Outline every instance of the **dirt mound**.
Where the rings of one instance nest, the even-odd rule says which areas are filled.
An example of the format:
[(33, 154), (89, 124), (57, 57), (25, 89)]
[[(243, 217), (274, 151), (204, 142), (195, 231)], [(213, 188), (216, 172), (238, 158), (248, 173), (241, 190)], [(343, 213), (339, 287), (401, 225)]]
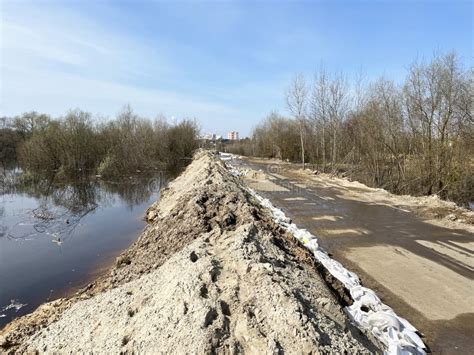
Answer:
[(109, 273), (68, 299), (45, 304), (32, 314), (18, 319), (5, 328), (0, 335), (0, 349), (11, 351), (86, 352), (90, 351), (105, 352), (137, 351), (142, 352), (242, 352), (341, 352), (359, 353), (374, 352), (378, 349), (361, 333), (350, 325), (335, 297), (322, 279), (311, 255), (273, 221), (268, 210), (260, 206), (235, 177), (229, 173), (222, 162), (214, 158), (209, 153), (199, 152), (186, 171), (163, 192), (160, 202), (152, 206), (147, 213), (149, 225), (137, 241), (117, 259), (116, 265)]

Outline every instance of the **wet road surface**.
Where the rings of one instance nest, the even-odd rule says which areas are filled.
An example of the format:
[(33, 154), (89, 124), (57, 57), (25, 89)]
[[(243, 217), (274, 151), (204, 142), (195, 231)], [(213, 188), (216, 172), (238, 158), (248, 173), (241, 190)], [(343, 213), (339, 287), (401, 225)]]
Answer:
[(426, 336), (425, 340), (434, 353), (447, 354), (459, 353), (463, 354), (474, 353), (474, 235), (466, 231), (439, 227), (426, 222), (414, 213), (401, 206), (355, 197), (368, 191), (363, 188), (350, 187), (334, 182), (328, 183), (323, 180), (309, 178), (297, 173), (291, 165), (273, 165), (264, 161), (244, 160), (236, 163), (254, 170), (262, 170), (270, 179), (270, 183), (252, 186), (271, 201), (274, 205), (280, 208), (300, 227), (307, 229), (317, 236), (320, 245), (348, 268), (359, 275), (364, 285), (375, 290), (381, 299), (400, 315), (408, 319)]

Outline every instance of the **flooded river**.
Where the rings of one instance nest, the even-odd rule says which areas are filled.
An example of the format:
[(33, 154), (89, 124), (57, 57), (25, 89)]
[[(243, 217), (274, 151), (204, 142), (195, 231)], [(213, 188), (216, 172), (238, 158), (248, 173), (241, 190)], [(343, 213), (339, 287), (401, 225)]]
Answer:
[(30, 312), (43, 302), (62, 297), (85, 284), (102, 268), (110, 264), (118, 254), (136, 240), (141, 230), (145, 227), (144, 214), (149, 205), (158, 199), (160, 189), (168, 179), (163, 173), (152, 178), (132, 177), (120, 182), (107, 182), (96, 179), (92, 181), (63, 184), (57, 184), (45, 181), (34, 185), (10, 188), (4, 188), (0, 195), (0, 329), (13, 319), (19, 316)]

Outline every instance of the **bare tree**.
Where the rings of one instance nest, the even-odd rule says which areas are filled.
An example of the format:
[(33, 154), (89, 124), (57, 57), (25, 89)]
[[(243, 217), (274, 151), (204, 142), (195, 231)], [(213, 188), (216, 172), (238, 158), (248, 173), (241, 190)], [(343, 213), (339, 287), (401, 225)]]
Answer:
[(305, 166), (305, 131), (306, 111), (308, 92), (306, 81), (302, 74), (297, 74), (294, 78), (286, 94), (286, 98), (287, 106), (290, 112), (295, 119), (298, 123), (299, 127), (300, 140), (301, 152), (301, 160), (303, 168), (304, 170)]
[(329, 88), (328, 75), (326, 69), (321, 65), (319, 72), (315, 74), (310, 101), (310, 115), (313, 125), (317, 131), (320, 129), (321, 142), (322, 164), (324, 170), (326, 163), (326, 127), (329, 120)]
[[(404, 83), (400, 86), (385, 78), (381, 78), (371, 83), (362, 85), (363, 77), (356, 78), (355, 85), (350, 87), (345, 75), (328, 73), (323, 67), (316, 73), (308, 94), (303, 75), (299, 75), (294, 78), (286, 94), (287, 103), (292, 119), (281, 117), (268, 118), (254, 130), (253, 142), (258, 143), (261, 148), (254, 150), (259, 154), (297, 161), (322, 163), (323, 168), (330, 161), (333, 174), (342, 170), (348, 176), (373, 186), (386, 188), (392, 192), (406, 194), (437, 194), (442, 198), (464, 203), (474, 200), (474, 176), (473, 172), (474, 140), (474, 70), (471, 66), (465, 70), (456, 54), (441, 55), (436, 54), (429, 62), (417, 62), (411, 66)], [(308, 129), (308, 121), (312, 129)]]
[(410, 69), (404, 89), (406, 100), (408, 119), (414, 135), (419, 137), (421, 148), (420, 152), (425, 158), (425, 167), (426, 171), (425, 182), (428, 194), (442, 191), (445, 186), (445, 178), (451, 164), (453, 149), (453, 145), (457, 140), (460, 133), (460, 126), (470, 117), (472, 110), (472, 104), (466, 103), (466, 98), (472, 95), (472, 88), (468, 81), (469, 74), (462, 71), (457, 58), (453, 53), (445, 56), (435, 55), (430, 63), (414, 63)]
[(329, 87), (329, 119), (332, 131), (332, 164), (334, 169), (337, 159), (337, 136), (339, 128), (350, 108), (350, 100), (347, 82), (343, 74), (337, 74), (330, 80)]

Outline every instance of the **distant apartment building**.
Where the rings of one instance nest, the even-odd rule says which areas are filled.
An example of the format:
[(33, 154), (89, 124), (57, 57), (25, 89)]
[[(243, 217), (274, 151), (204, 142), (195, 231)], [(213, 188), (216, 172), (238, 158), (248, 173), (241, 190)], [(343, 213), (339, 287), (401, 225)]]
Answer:
[(228, 132), (227, 138), (230, 140), (239, 140), (239, 133), (236, 131), (230, 131), (232, 132)]
[(208, 140), (215, 140), (215, 136), (217, 135), (210, 133), (205, 134), (202, 138)]

